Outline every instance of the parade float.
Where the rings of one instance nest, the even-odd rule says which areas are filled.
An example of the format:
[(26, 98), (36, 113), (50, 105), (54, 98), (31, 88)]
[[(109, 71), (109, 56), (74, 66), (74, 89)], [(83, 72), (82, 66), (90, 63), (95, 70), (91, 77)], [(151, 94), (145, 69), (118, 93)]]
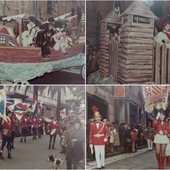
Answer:
[[(135, 84), (133, 83), (142, 84), (150, 84), (154, 83), (161, 84), (165, 84), (170, 83), (170, 69), (168, 65), (170, 59), (169, 56), (169, 48), (166, 43), (159, 43), (155, 39), (156, 32), (155, 21), (158, 21), (159, 19), (150, 9), (144, 2), (140, 1), (134, 1), (118, 17), (115, 12), (110, 12), (107, 16), (111, 15), (112, 20), (111, 23), (106, 22), (105, 26), (103, 21), (101, 22), (100, 33), (100, 44), (98, 66), (99, 64), (99, 69), (97, 72), (91, 73), (87, 80), (89, 84), (97, 83), (98, 84), (113, 84), (117, 83), (124, 84)], [(115, 39), (115, 37), (108, 28), (107, 26), (112, 23), (113, 26), (118, 25), (119, 19), (121, 22), (119, 32), (119, 40)]]
[[(56, 50), (52, 48), (50, 57), (44, 59), (41, 54), (41, 48), (37, 47), (25, 46), (25, 48), (22, 44), (23, 39), (22, 38), (22, 20), (27, 14), (19, 14), (21, 15), (10, 16), (2, 18), (2, 20), (10, 22), (11, 21), (16, 21), (19, 26), (19, 43), (15, 35), (12, 27), (9, 27), (5, 25), (0, 25), (0, 81), (10, 82), (15, 83), (28, 83), (28, 81), (36, 77), (40, 77), (46, 73), (49, 73), (55, 71), (71, 68), (77, 66), (81, 66), (81, 73), (83, 78), (85, 77), (84, 70), (84, 53), (85, 43), (79, 40), (79, 35), (80, 29), (77, 33), (77, 42), (72, 45), (68, 50), (67, 48), (67, 54), (63, 54), (61, 50), (56, 51)], [(67, 14), (62, 16), (55, 18), (55, 20), (61, 19), (65, 19), (70, 21), (77, 16), (71, 16)], [(84, 32), (84, 29), (80, 23), (81, 31)], [(81, 35), (82, 38), (82, 32)], [(83, 22), (85, 21), (80, 21)]]

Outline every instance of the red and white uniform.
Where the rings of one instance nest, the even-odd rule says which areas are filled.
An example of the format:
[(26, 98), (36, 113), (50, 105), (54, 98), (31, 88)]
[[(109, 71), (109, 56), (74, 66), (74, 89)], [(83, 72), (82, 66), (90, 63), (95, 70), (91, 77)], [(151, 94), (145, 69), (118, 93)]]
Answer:
[(31, 123), (30, 118), (24, 118), (21, 120), (22, 128), (23, 129), (27, 129), (30, 124)]
[(31, 121), (31, 127), (33, 128), (37, 128), (38, 127), (38, 123), (39, 123), (37, 119), (35, 118), (34, 117)]
[(12, 127), (11, 120), (6, 120), (8, 121), (2, 120), (2, 130), (1, 134), (8, 137), (11, 137), (12, 129)]
[(41, 118), (39, 118), (38, 121), (38, 127), (43, 127), (44, 125), (43, 119)]
[(92, 123), (90, 126), (90, 135), (89, 137), (90, 139), (89, 143), (95, 145), (106, 145), (106, 142), (104, 142), (104, 138), (107, 138), (108, 140), (109, 136), (109, 130), (106, 124), (102, 122), (98, 123)]
[[(165, 154), (166, 156), (170, 156), (170, 141), (169, 142), (166, 147)], [(168, 129), (167, 132), (168, 130), (168, 135), (170, 135), (170, 125), (168, 123)], [(170, 166), (170, 157), (168, 159), (168, 163)]]
[(105, 167), (105, 146), (109, 138), (109, 130), (106, 124), (107, 123), (100, 122), (98, 123), (92, 123), (90, 126), (89, 143), (93, 145), (95, 150), (95, 155), (97, 166), (97, 168)]
[(51, 135), (51, 132), (55, 129), (56, 130), (55, 133), (56, 135), (56, 133), (60, 128), (59, 122), (57, 121), (53, 121), (48, 124), (48, 128)]
[(164, 144), (168, 144), (169, 142), (169, 138), (167, 137), (168, 133), (168, 127), (169, 127), (168, 123), (159, 121), (158, 120), (154, 120), (153, 125), (155, 129), (155, 134), (154, 143)]

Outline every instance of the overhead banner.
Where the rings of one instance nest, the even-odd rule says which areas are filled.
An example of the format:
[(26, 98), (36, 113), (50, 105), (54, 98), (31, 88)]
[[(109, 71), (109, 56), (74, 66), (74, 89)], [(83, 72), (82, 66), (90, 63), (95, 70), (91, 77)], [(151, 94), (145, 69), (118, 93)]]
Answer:
[(122, 98), (120, 99), (125, 98), (125, 86), (121, 86), (117, 85), (119, 86), (114, 86), (114, 98), (118, 98), (116, 99)]
[(145, 111), (147, 111), (149, 113), (151, 113), (155, 107), (156, 108), (159, 110), (161, 109), (166, 110), (168, 102), (168, 96), (169, 90), (169, 86), (165, 85), (151, 85), (149, 86), (143, 86), (143, 92), (145, 104)]

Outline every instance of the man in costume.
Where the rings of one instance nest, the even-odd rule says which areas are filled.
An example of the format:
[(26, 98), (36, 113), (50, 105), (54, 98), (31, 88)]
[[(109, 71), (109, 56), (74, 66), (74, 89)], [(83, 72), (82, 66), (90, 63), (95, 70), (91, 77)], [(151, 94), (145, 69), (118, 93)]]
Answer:
[(50, 135), (49, 146), (48, 150), (49, 148), (50, 150), (52, 145), (52, 149), (56, 149), (54, 147), (57, 134), (58, 132), (59, 134), (60, 128), (59, 122), (55, 119), (57, 118), (53, 118), (53, 120), (49, 123), (47, 127), (49, 135)]
[(95, 106), (93, 106), (92, 109), (94, 113), (94, 123), (91, 123), (90, 127), (89, 142), (92, 155), (93, 153), (93, 146), (95, 151), (95, 156), (97, 165), (97, 169), (98, 168), (100, 169), (105, 168), (105, 146), (108, 140), (109, 136), (109, 130), (106, 124), (107, 123), (101, 122), (102, 118), (99, 112), (97, 107)]
[(23, 142), (23, 137), (24, 139), (25, 144), (26, 142), (26, 138), (28, 134), (28, 129), (31, 123), (31, 122), (30, 118), (26, 115), (24, 115), (21, 120), (21, 132), (22, 130), (21, 134), (22, 136), (20, 141)]
[(33, 135), (33, 140), (36, 140), (37, 133), (38, 127), (38, 121), (37, 117), (35, 117), (31, 120), (31, 124)]
[(0, 147), (0, 159), (4, 159), (3, 154), (3, 150), (5, 146), (6, 146), (8, 154), (8, 158), (11, 159), (12, 159), (11, 154), (11, 141), (12, 127), (11, 116), (12, 118), (12, 113), (10, 113), (12, 112), (8, 113), (8, 115), (6, 119), (2, 119), (1, 127), (2, 143)]
[(43, 130), (44, 126), (44, 121), (41, 115), (38, 119), (38, 138), (41, 138), (41, 134), (42, 136), (44, 134)]

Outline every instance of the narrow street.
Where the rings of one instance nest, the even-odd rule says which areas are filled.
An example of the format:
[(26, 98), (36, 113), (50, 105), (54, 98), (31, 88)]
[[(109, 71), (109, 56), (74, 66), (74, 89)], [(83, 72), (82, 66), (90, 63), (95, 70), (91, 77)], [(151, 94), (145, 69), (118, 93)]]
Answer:
[[(126, 154), (122, 154), (115, 156), (106, 158), (105, 164), (106, 162), (105, 169), (157, 169), (157, 163), (155, 155), (155, 150), (151, 151), (149, 151), (145, 148), (143, 149), (138, 150), (138, 152), (134, 153)], [(90, 162), (88, 163), (87, 164), (87, 169), (95, 169), (96, 167), (96, 166), (95, 162)], [(170, 169), (170, 167), (169, 167), (165, 165), (165, 169)]]
[(48, 149), (48, 146), (49, 136), (44, 136), (41, 138), (36, 139), (38, 140), (32, 140), (32, 136), (29, 136), (26, 143), (21, 143), (19, 137), (15, 138), (15, 148), (17, 149), (12, 149), (12, 155), (13, 159), (9, 159), (5, 157), (7, 157), (6, 148), (4, 148), (4, 154), (2, 155), (6, 158), (4, 160), (0, 160), (0, 169), (50, 169), (52, 164), (47, 161), (47, 158), (49, 154), (54, 154), (58, 157), (64, 160), (64, 162), (62, 166), (62, 169), (66, 169), (66, 166), (65, 155), (60, 153), (61, 149), (61, 147), (59, 143), (60, 139), (57, 135), (55, 149)]

